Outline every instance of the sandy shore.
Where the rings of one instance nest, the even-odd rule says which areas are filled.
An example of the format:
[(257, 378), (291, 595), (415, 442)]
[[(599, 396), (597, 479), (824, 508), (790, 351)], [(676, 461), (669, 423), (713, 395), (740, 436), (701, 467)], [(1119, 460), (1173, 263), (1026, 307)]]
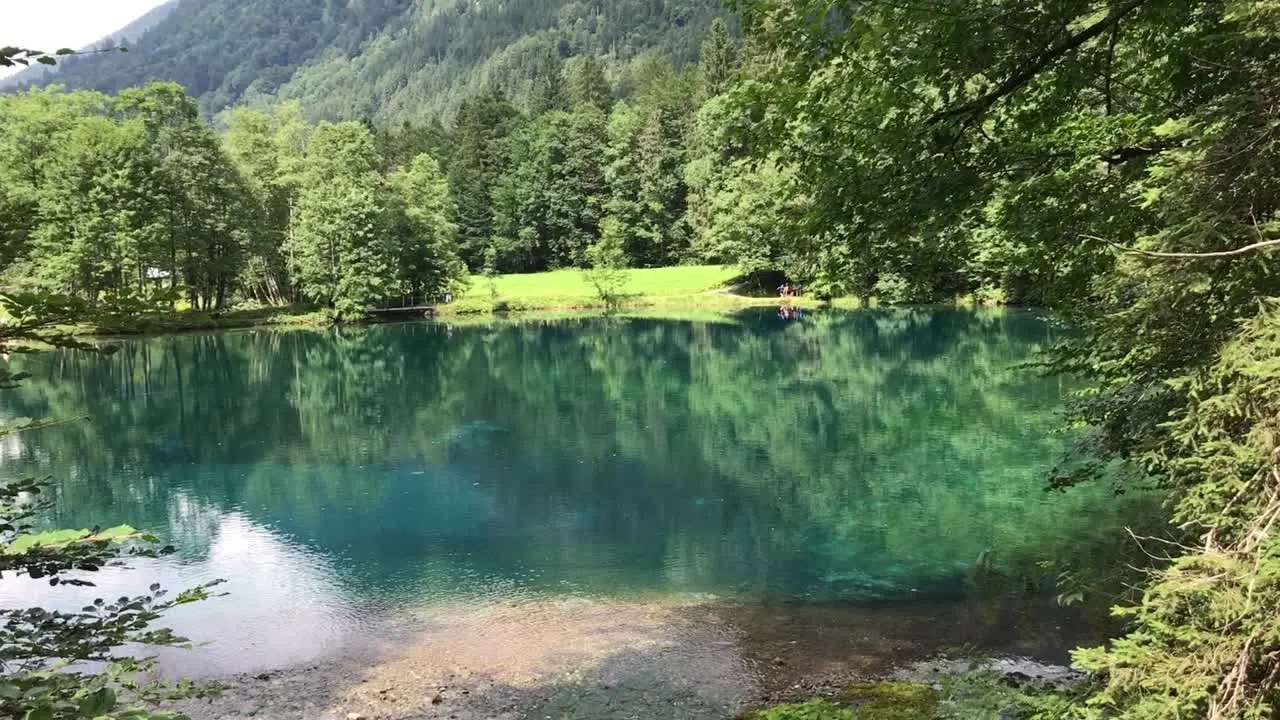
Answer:
[(966, 634), (980, 627), (961, 613), (939, 613), (937, 607), (891, 612), (817, 606), (745, 607), (701, 601), (637, 602), (578, 599), (546, 599), (427, 611), (397, 619), (394, 626), (370, 633), (365, 641), (322, 663), (225, 679), (231, 687), (220, 699), (182, 706), (195, 720), (249, 717), (289, 720), (449, 718), (459, 720), (535, 718), (598, 720), (638, 718), (725, 719), (760, 703), (821, 694), (863, 679), (888, 674), (895, 664), (927, 657), (956, 639), (968, 646), (985, 643), (996, 650), (1037, 653), (1034, 640), (1006, 638), (992, 644)]
[(737, 632), (707, 616), (697, 617), (692, 605), (566, 600), (524, 602), (436, 612), (403, 620), (405, 631), (374, 638), (367, 646), (322, 664), (233, 678), (231, 689), (213, 703), (192, 703), (182, 708), (197, 720), (246, 717), (293, 719), (346, 718), (356, 715), (369, 719), (448, 718), (624, 718), (639, 717), (730, 718), (758, 693), (755, 668), (741, 654)]

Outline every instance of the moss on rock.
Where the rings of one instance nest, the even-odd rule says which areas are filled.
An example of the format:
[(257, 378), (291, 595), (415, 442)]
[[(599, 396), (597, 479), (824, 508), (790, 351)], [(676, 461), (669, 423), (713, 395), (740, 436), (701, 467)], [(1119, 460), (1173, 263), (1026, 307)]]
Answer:
[(816, 699), (800, 704), (788, 704), (753, 712), (745, 716), (743, 720), (860, 720), (851, 709), (841, 707), (827, 700)]
[(926, 685), (896, 682), (856, 684), (842, 692), (835, 702), (818, 698), (799, 704), (787, 704), (747, 714), (744, 720), (931, 720), (937, 717), (940, 699), (936, 691)]
[(937, 692), (926, 685), (901, 682), (882, 682), (855, 685), (848, 688), (840, 696), (841, 703), (853, 709), (856, 720), (926, 720), (936, 717), (940, 700)]

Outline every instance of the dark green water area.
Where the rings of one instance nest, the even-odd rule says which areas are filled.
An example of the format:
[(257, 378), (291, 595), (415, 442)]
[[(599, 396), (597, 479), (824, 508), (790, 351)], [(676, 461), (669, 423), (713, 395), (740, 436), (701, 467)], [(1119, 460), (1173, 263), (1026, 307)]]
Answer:
[[(120, 341), (110, 357), (59, 351), (12, 360), (33, 377), (0, 400), (5, 418), (40, 417), (76, 421), (6, 438), (0, 470), (5, 476), (50, 476), (57, 490), (53, 527), (129, 524), (157, 533), (178, 548), (172, 556), (101, 574), (98, 588), (69, 591), (21, 581), (0, 584), (0, 604), (80, 605), (86, 594), (116, 595), (225, 577), (228, 596), (181, 610), (173, 624), (210, 646), (197, 652), (223, 671), (291, 663), (321, 654), (371, 622), (411, 608), (473, 606), (530, 597), (703, 598), (749, 608), (801, 606), (809, 613), (941, 613), (981, 600), (983, 572), (1003, 573), (1003, 588), (1037, 585), (1017, 575), (1044, 571), (1040, 562), (1119, 535), (1128, 508), (1103, 487), (1047, 493), (1045, 475), (1069, 444), (1059, 418), (1070, 385), (1021, 366), (1062, 332), (1040, 315), (1021, 312), (917, 309), (829, 312), (796, 319), (755, 311), (718, 319), (579, 318), (455, 326), (441, 322), (309, 331), (239, 331)], [(1012, 634), (1020, 609), (984, 613)]]

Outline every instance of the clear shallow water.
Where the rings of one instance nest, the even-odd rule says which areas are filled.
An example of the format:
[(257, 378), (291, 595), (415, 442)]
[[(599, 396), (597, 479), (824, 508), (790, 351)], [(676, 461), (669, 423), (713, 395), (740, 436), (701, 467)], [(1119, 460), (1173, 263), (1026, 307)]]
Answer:
[[(470, 604), (558, 594), (621, 597), (707, 594), (725, 598), (867, 605), (961, 602), (973, 594), (972, 572), (979, 564), (1018, 566), (1116, 526), (1116, 506), (1105, 493), (1046, 494), (1042, 476), (1065, 447), (1056, 420), (1065, 392), (1062, 382), (1016, 367), (1054, 339), (1054, 330), (1036, 315), (1011, 312), (889, 310), (823, 314), (790, 323), (768, 313), (746, 313), (728, 322), (586, 319), (455, 327), (429, 323), (319, 331), (249, 331), (125, 341), (110, 358), (61, 353), (21, 359), (33, 378), (0, 404), (7, 416), (88, 419), (7, 439), (0, 473), (51, 475), (59, 486), (55, 526), (127, 523), (155, 531), (178, 545), (178, 555), (99, 578), (98, 596), (140, 591), (155, 580), (174, 587), (225, 577), (230, 596), (181, 610), (171, 625), (210, 646), (189, 662), (222, 672), (302, 662), (343, 644), (372, 618), (408, 607)], [(0, 582), (0, 605), (31, 601), (79, 606), (83, 598), (43, 583)]]

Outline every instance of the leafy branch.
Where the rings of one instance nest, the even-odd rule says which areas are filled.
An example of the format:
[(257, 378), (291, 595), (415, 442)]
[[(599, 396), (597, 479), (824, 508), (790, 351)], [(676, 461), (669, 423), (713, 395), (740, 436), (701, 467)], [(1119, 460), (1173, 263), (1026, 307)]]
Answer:
[(51, 53), (32, 49), (7, 46), (0, 49), (0, 67), (10, 67), (19, 66), (30, 67), (33, 62), (40, 64), (52, 66), (57, 64), (60, 57), (93, 55), (114, 52), (128, 52), (125, 47), (84, 50), (78, 51), (68, 48), (61, 48)]
[[(101, 598), (77, 612), (52, 611), (37, 607), (0, 610), (0, 716), (38, 720), (78, 720), (82, 718), (128, 718), (132, 720), (169, 720), (180, 716), (151, 709), (158, 702), (188, 697), (202, 697), (218, 691), (219, 687), (141, 681), (141, 677), (155, 668), (155, 659), (130, 656), (133, 646), (187, 646), (187, 639), (151, 625), (170, 609), (211, 597), (215, 582), (196, 586), (171, 597), (156, 584), (148, 594), (109, 601)], [(36, 531), (30, 521), (53, 504), (45, 499), (46, 482), (33, 479), (0, 483), (0, 577), (24, 575), (32, 579), (47, 579), (50, 585), (94, 586), (85, 575), (109, 566), (121, 566), (127, 557), (156, 557), (173, 552), (173, 547), (157, 547), (158, 539), (124, 524), (107, 529)], [(0, 295), (0, 352), (32, 352), (57, 346), (101, 353), (110, 349), (76, 340), (67, 329), (95, 314), (93, 307), (55, 294)], [(56, 424), (51, 422), (26, 420), (0, 427), (0, 436)], [(23, 374), (0, 370), (0, 389), (13, 389), (23, 378)]]
[(1064, 57), (1113, 28), (1125, 17), (1143, 5), (1147, 0), (1127, 0), (1112, 7), (1106, 16), (1081, 30), (1062, 39), (1046, 48), (1027, 64), (1004, 80), (980, 96), (959, 106), (938, 112), (928, 120), (931, 125), (951, 119), (971, 117), (983, 114), (1003, 98), (1015, 92), (1033, 80), (1042, 72)]
[(1207, 252), (1168, 252), (1152, 251), (1129, 247), (1093, 235), (1081, 234), (1081, 238), (1104, 243), (1126, 254), (1139, 256), (1154, 259), (1179, 259), (1202, 260), (1227, 259), (1273, 248), (1280, 247), (1280, 238), (1264, 240), (1239, 248), (1230, 250)]

